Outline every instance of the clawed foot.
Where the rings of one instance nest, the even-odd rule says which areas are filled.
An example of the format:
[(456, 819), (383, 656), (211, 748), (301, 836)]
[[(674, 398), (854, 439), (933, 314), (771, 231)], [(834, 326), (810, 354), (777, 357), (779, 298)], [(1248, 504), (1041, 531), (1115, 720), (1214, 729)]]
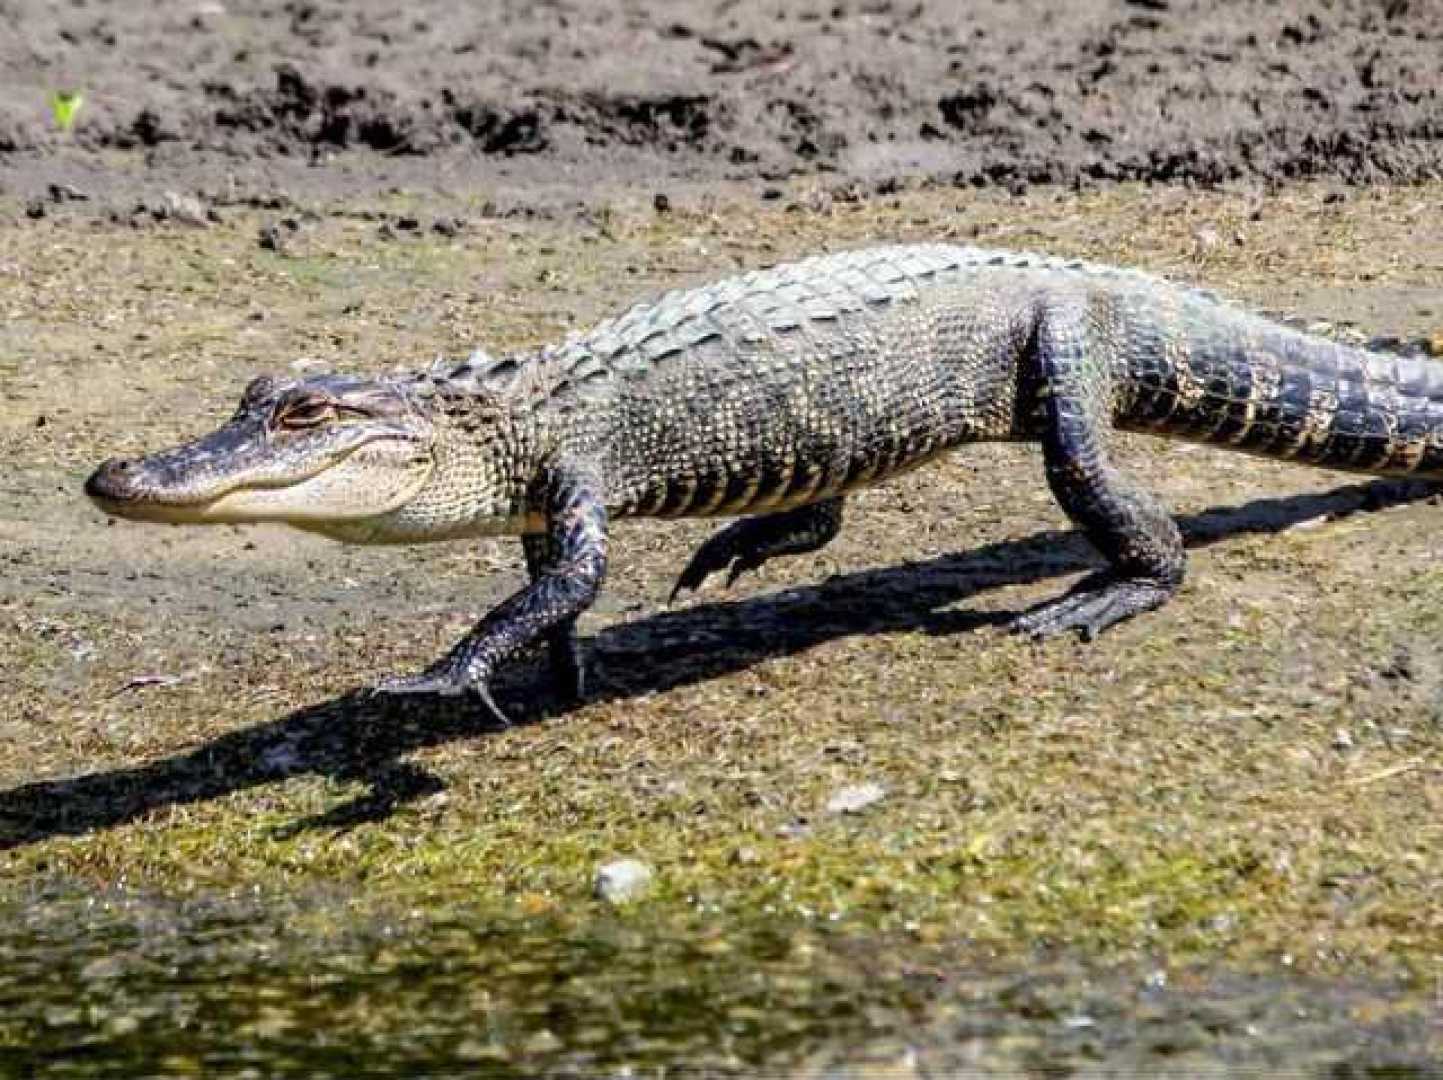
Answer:
[(730, 588), (742, 574), (755, 570), (773, 558), (817, 551), (837, 535), (842, 519), (842, 501), (839, 496), (758, 517), (744, 518), (727, 525), (703, 543), (683, 570), (670, 596), (673, 603), (683, 590), (697, 590), (711, 575), (726, 571), (726, 587)]
[(484, 680), (469, 681), (444, 668), (434, 668), (414, 675), (389, 677), (378, 682), (371, 691), (375, 694), (398, 695), (429, 695), (445, 697), (473, 696), (489, 716), (501, 727), (511, 727), (511, 721), (495, 702)]
[(1007, 626), (1011, 632), (1040, 639), (1072, 631), (1078, 632), (1084, 641), (1090, 641), (1107, 628), (1136, 614), (1159, 607), (1173, 595), (1175, 588), (1158, 582), (1138, 579), (1120, 579), (1104, 574), (1089, 578), (1063, 597), (1039, 605), (1013, 619)]
[[(473, 697), (499, 726), (510, 727), (511, 722), (492, 697), (485, 677), (460, 670), (450, 656), (421, 673), (384, 678), (374, 686), (372, 693), (392, 695), (428, 695), (442, 697)], [(584, 669), (580, 646), (573, 622), (555, 629), (549, 636), (548, 647), (554, 673), (562, 692), (574, 701), (581, 698), (584, 687)]]
[(742, 531), (738, 526), (745, 526), (748, 522), (739, 522), (722, 530), (702, 544), (685, 567), (672, 591), (669, 602), (674, 602), (683, 591), (695, 591), (713, 574), (727, 571), (725, 587), (729, 589), (742, 574), (759, 568), (766, 560), (766, 556), (750, 548), (744, 548), (737, 543)]

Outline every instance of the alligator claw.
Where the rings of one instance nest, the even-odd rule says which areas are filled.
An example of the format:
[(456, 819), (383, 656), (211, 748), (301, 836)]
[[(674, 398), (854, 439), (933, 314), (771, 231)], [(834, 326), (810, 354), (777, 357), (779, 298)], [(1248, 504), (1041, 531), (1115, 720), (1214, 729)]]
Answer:
[(482, 705), (493, 721), (501, 728), (508, 728), (512, 726), (512, 722), (496, 703), (485, 683), (479, 683), (471, 689), (479, 699)]
[(739, 553), (733, 562), (725, 584), (729, 590), (743, 574), (759, 569), (766, 562), (766, 557), (751, 551), (744, 551)]
[(722, 568), (718, 566), (702, 566), (703, 549), (696, 554), (684, 569), (674, 586), (668, 599), (669, 604), (674, 603), (683, 591), (696, 591), (710, 575)]
[(717, 565), (697, 569), (695, 559), (679, 578), (670, 595), (668, 603), (674, 603), (683, 591), (696, 591), (714, 574), (730, 567), (723, 588), (730, 589), (742, 573), (761, 565), (760, 561), (749, 563), (740, 557)]
[(695, 553), (682, 572), (670, 595), (669, 603), (674, 603), (683, 590), (694, 591), (700, 588), (709, 577), (724, 570), (728, 571), (725, 586), (728, 590), (744, 572), (757, 569), (766, 561), (766, 557), (751, 551), (737, 549), (735, 525), (723, 530), (705, 542)]
[(496, 703), (484, 681), (465, 682), (443, 671), (429, 671), (409, 676), (393, 676), (382, 680), (373, 687), (372, 693), (378, 695), (429, 695), (452, 698), (467, 695), (475, 697), (486, 713), (501, 727), (509, 727), (513, 724)]

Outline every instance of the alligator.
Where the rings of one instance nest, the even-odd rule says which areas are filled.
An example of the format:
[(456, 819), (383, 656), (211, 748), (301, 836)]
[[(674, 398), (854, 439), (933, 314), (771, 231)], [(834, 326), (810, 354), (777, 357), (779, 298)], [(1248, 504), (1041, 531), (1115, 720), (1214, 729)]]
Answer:
[(380, 693), (468, 694), (504, 725), (487, 683), (503, 662), (532, 643), (546, 643), (555, 679), (574, 697), (585, 692), (576, 619), (596, 598), (608, 566), (608, 522), (622, 517), (742, 516), (707, 539), (683, 569), (672, 597), (723, 573), (728, 584), (772, 558), (817, 551), (839, 533), (845, 496), (977, 440), (1040, 442), (1046, 478), (1059, 504), (1105, 558), (1108, 567), (1013, 619), (1012, 629), (1035, 638), (1073, 631), (1087, 637), (1169, 600), (1183, 582), (1185, 558), (1179, 529), (1163, 503), (1116, 464), (1111, 431), (1153, 432), (1326, 468), (1443, 479), (1443, 363), (1400, 351), (1350, 346), (1238, 308), (1213, 294), (1135, 271), (1057, 257), (917, 243), (824, 255), (670, 293), (535, 352), (497, 357), (484, 352), (405, 374), (254, 379), (229, 422), (192, 442), (132, 460), (108, 459), (86, 481), (85, 492), (108, 514), (133, 520), (181, 523), (277, 521), (353, 544), (404, 543), (519, 534), (530, 582), (490, 612), (449, 652), (421, 673), (383, 680)]

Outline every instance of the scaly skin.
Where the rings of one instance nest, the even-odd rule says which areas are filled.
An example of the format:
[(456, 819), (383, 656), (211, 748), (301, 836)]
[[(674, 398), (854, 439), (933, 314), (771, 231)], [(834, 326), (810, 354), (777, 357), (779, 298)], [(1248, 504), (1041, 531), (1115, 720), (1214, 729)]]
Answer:
[(383, 682), (385, 691), (472, 693), (497, 716), (486, 681), (511, 654), (543, 639), (568, 691), (584, 689), (575, 621), (604, 580), (609, 519), (759, 514), (728, 526), (702, 546), (678, 580), (678, 592), (725, 570), (728, 581), (778, 555), (818, 550), (838, 532), (845, 495), (973, 441), (1040, 441), (1049, 484), (1062, 506), (1108, 560), (1110, 569), (1016, 619), (1015, 629), (1038, 637), (1076, 630), (1088, 638), (1118, 621), (1167, 602), (1183, 580), (1185, 561), (1178, 529), (1163, 504), (1115, 466), (1109, 446), (1112, 429), (1149, 431), (1322, 466), (1379, 474), (1443, 477), (1443, 366), (1425, 358), (1343, 347), (1239, 310), (1211, 296), (1135, 272), (1042, 257), (938, 245), (914, 245), (829, 255), (671, 294), (534, 354), (497, 359), (480, 352), (459, 365), (368, 381), (333, 376), (252, 383), (233, 421), (196, 442), (133, 462), (108, 461), (87, 482), (87, 491), (109, 514), (158, 521), (283, 521), (351, 543), (400, 543), (502, 534), (522, 535), (531, 580), (422, 675)]

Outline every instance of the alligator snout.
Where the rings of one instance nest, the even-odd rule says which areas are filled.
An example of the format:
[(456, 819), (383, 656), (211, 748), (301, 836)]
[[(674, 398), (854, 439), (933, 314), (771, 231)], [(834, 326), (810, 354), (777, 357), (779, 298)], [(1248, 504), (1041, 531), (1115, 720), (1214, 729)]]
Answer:
[(85, 482), (84, 491), (90, 498), (111, 501), (127, 501), (138, 496), (137, 481), (140, 474), (139, 463), (133, 459), (111, 458), (102, 463)]

